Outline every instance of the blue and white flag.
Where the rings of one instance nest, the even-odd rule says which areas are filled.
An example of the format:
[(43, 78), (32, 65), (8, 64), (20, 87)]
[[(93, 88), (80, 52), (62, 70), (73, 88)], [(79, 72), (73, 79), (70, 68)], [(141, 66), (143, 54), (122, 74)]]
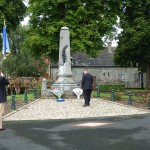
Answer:
[(10, 51), (8, 39), (7, 34), (6, 27), (4, 24), (2, 36), (3, 42), (2, 52), (4, 57), (5, 60), (7, 55), (8, 56), (10, 53)]

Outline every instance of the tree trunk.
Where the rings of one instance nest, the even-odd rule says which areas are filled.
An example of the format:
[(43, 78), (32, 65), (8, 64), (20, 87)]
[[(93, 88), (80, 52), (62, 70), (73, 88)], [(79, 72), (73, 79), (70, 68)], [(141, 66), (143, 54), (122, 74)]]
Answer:
[(146, 76), (146, 88), (149, 89), (150, 89), (150, 63), (147, 63), (147, 67)]

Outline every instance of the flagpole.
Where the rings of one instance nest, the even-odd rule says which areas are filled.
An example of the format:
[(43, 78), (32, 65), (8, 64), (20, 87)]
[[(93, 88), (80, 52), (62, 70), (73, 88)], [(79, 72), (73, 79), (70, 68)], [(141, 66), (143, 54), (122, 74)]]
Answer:
[[(1, 71), (3, 67), (4, 56), (3, 58), (3, 49), (2, 51), (2, 55), (1, 66)], [(3, 26), (4, 24), (4, 27), (6, 27), (6, 23), (4, 18)], [(3, 42), (3, 44), (4, 44), (4, 43)]]
[[(2, 71), (3, 63), (3, 51), (2, 49), (1, 60), (1, 68), (0, 68)], [(5, 27), (5, 20), (4, 18), (3, 24)], [(2, 32), (2, 34), (3, 34), (3, 33)]]
[(5, 23), (5, 18), (4, 21), (4, 26), (6, 26)]

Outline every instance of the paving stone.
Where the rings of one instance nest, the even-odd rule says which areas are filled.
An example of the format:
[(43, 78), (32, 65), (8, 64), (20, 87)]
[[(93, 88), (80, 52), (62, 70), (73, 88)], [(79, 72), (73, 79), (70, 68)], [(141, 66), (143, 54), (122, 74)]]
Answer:
[(3, 118), (4, 121), (8, 121), (27, 120), (38, 120), (57, 119), (61, 119), (80, 118), (99, 117), (110, 116), (132, 115), (139, 114), (145, 114), (150, 113), (150, 111), (148, 110), (141, 109), (126, 105), (125, 105), (110, 101), (101, 99), (102, 98), (95, 98), (91, 100), (91, 105), (87, 107), (83, 107), (84, 101), (83, 99), (67, 99), (66, 98), (64, 102), (58, 102), (54, 99), (40, 99), (36, 100), (32, 103), (29, 104), (18, 110), (14, 111), (9, 114), (5, 115)]

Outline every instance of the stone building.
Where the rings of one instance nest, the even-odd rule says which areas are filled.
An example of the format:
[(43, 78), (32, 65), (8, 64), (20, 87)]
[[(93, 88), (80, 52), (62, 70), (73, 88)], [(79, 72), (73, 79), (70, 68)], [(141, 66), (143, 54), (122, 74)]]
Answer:
[[(90, 72), (94, 77), (95, 82), (95, 86), (99, 84), (112, 84), (116, 83), (125, 84), (126, 88), (143, 88), (145, 85), (145, 75), (144, 75), (139, 72), (137, 67), (133, 67), (121, 68), (115, 65), (113, 60), (114, 56), (115, 47), (111, 47), (111, 45), (108, 45), (108, 47), (102, 51), (100, 51), (99, 55), (95, 58), (91, 58), (85, 54), (81, 52), (78, 52), (76, 55), (72, 56), (72, 66), (71, 66), (74, 79), (76, 82), (76, 83), (80, 84), (81, 82), (83, 70), (86, 66), (88, 68)], [(51, 78), (53, 82), (56, 80), (57, 76), (58, 69), (58, 65), (51, 65), (50, 74), (51, 72)]]

